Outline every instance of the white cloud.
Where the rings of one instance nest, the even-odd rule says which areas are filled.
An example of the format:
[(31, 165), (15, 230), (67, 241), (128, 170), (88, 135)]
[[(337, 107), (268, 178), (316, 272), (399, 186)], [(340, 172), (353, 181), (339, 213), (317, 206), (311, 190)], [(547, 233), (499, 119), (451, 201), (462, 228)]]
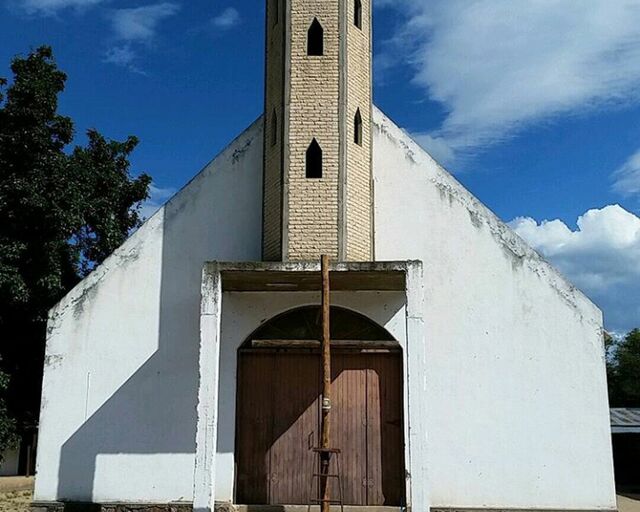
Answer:
[(114, 32), (117, 39), (127, 41), (148, 42), (152, 40), (156, 34), (158, 26), (162, 20), (176, 14), (180, 8), (178, 4), (166, 2), (139, 7), (114, 10), (111, 19)]
[(133, 8), (119, 9), (110, 12), (110, 16), (115, 39), (123, 43), (112, 46), (105, 52), (104, 61), (113, 64), (124, 67), (134, 72), (145, 74), (135, 63), (138, 56), (136, 46), (141, 44), (150, 45), (155, 37), (160, 23), (165, 19), (176, 14), (180, 10), (180, 6), (175, 3), (164, 2), (156, 4)]
[(171, 198), (176, 193), (176, 189), (172, 188), (162, 188), (158, 187), (152, 183), (149, 188), (150, 196), (142, 205), (140, 211), (140, 215), (143, 220), (145, 220), (152, 216), (155, 212), (163, 206), (167, 200)]
[(16, 4), (29, 14), (35, 14), (52, 15), (65, 8), (83, 8), (92, 6), (100, 3), (104, 0), (20, 0)]
[(604, 310), (606, 327), (619, 333), (640, 325), (640, 218), (616, 205), (610, 205), (600, 209), (593, 209), (578, 218), (576, 230), (572, 230), (561, 220), (537, 222), (533, 219), (524, 217), (514, 219), (510, 224), (515, 231), (562, 272), (579, 288), (592, 298)]
[(129, 42), (122, 45), (109, 48), (105, 53), (104, 58), (104, 62), (112, 64), (126, 68), (131, 71), (143, 75), (147, 74), (137, 66), (136, 61), (138, 56)]
[(387, 42), (380, 62), (410, 63), (414, 70), (414, 82), (433, 100), (440, 102), (448, 113), (440, 130), (429, 135), (435, 138), (444, 137), (452, 148), (460, 150), (498, 142), (532, 123), (549, 120), (562, 115), (573, 114), (614, 102), (638, 101), (640, 94), (640, 3), (636, 0), (591, 0), (583, 5), (570, 0), (395, 0), (378, 0), (377, 5), (399, 7), (406, 15), (405, 23), (392, 40)]
[(640, 149), (634, 154), (613, 174), (614, 182), (613, 187), (614, 191), (626, 197), (637, 195), (640, 196)]
[(128, 66), (132, 64), (135, 58), (135, 53), (129, 45), (123, 45), (110, 48), (106, 53), (105, 57), (105, 61), (111, 63), (124, 66)]
[(211, 22), (214, 27), (221, 29), (227, 29), (235, 26), (240, 23), (240, 15), (237, 9), (229, 7), (224, 10), (217, 16), (212, 19)]

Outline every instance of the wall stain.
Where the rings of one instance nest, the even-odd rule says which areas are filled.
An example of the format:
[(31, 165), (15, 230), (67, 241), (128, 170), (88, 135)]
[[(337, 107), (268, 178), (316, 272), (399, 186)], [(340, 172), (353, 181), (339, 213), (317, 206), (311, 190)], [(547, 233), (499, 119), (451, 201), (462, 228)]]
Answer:
[(247, 152), (251, 145), (253, 141), (253, 139), (248, 139), (242, 147), (237, 149), (233, 152), (232, 159), (232, 161), (234, 164), (238, 162), (243, 155)]
[(373, 126), (380, 134), (384, 135), (387, 139), (396, 144), (402, 147), (404, 151), (405, 158), (410, 161), (414, 164), (417, 164), (416, 154), (409, 144), (402, 140), (397, 139), (390, 133), (384, 121), (389, 121), (385, 118), (382, 123), (378, 123), (373, 120)]
[[(133, 245), (133, 241), (137, 240), (137, 231), (118, 249), (94, 270), (71, 291), (55, 306), (50, 311), (49, 318), (47, 324), (47, 336), (49, 337), (58, 328), (57, 324), (57, 320), (65, 315), (67, 310), (72, 308), (74, 318), (77, 319), (83, 314), (86, 302), (94, 297), (100, 284), (106, 277), (109, 273), (112, 267), (120, 268), (128, 266), (127, 264), (139, 258), (139, 248), (141, 244)], [(126, 252), (123, 248), (130, 244), (131, 248)], [(144, 237), (141, 242), (144, 243)]]
[[(583, 322), (585, 318), (580, 310), (579, 302), (591, 302), (556, 269), (552, 266), (539, 254), (526, 244), (526, 242), (469, 192), (449, 173), (437, 162), (431, 158), (435, 164), (436, 170), (430, 180), (437, 189), (442, 199), (447, 198), (450, 206), (456, 203), (467, 209), (472, 223), (476, 228), (486, 225), (491, 235), (509, 261), (514, 271), (520, 271), (525, 268), (545, 281), (551, 288), (574, 312)], [(374, 123), (375, 128), (398, 146), (404, 149), (405, 156), (415, 162), (418, 155), (411, 144), (393, 133), (391, 123), (382, 113), (382, 120)], [(424, 151), (425, 156), (430, 156)], [(402, 132), (410, 140), (407, 134)]]
[(50, 354), (45, 356), (44, 365), (45, 367), (50, 368), (54, 368), (58, 366), (63, 362), (64, 356), (56, 354)]
[(479, 229), (483, 227), (483, 221), (480, 215), (477, 211), (469, 210), (468, 211), (469, 215), (472, 225)]

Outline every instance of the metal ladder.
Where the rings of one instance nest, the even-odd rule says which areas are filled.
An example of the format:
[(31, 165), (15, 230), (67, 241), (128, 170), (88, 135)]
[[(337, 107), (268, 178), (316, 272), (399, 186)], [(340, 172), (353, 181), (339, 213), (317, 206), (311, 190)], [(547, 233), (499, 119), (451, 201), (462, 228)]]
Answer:
[[(340, 457), (341, 453), (340, 449), (334, 448), (313, 448), (312, 450), (316, 455), (314, 458), (307, 511), (310, 512), (312, 505), (321, 505), (324, 503), (329, 503), (329, 505), (340, 505), (341, 512), (344, 512), (343, 493), (340, 464)], [(332, 478), (337, 481), (339, 490), (339, 499), (332, 499), (326, 500), (320, 495), (321, 491), (321, 484), (322, 478), (327, 478), (327, 487)], [(331, 464), (331, 459), (335, 456), (336, 463), (336, 473), (332, 474), (329, 471)], [(322, 458), (326, 456), (326, 468), (327, 474), (322, 474)], [(314, 484), (317, 480), (318, 484), (317, 489), (317, 497), (313, 498)], [(320, 469), (321, 473), (317, 473), (318, 469)]]

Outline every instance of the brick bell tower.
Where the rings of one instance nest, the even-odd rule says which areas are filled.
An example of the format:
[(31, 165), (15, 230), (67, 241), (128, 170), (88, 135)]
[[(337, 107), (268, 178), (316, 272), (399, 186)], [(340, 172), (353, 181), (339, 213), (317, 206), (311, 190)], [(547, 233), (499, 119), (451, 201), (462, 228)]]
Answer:
[(341, 261), (369, 261), (373, 259), (373, 222), (371, 128), (372, 93), (371, 70), (371, 0), (267, 0), (266, 31), (266, 60), (264, 137), (263, 259), (267, 261), (289, 261), (317, 259), (321, 253)]

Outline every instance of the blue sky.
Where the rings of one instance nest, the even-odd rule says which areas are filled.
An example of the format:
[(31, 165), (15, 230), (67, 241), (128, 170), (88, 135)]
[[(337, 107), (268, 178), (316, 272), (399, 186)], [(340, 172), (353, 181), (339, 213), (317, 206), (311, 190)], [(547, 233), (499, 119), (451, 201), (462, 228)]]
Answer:
[[(640, 152), (640, 3), (636, 0), (590, 0), (588, 9), (577, 10), (573, 0), (374, 0), (374, 98), (377, 105), (455, 174), (466, 186), (591, 297), (605, 311), (607, 328), (618, 333), (640, 324)], [(132, 159), (134, 172), (148, 171), (155, 181), (149, 209), (165, 200), (261, 113), (263, 98), (264, 0), (174, 0), (162, 2), (131, 0), (0, 0), (0, 76), (9, 76), (9, 59), (41, 44), (52, 44), (60, 67), (70, 76), (59, 109), (76, 120), (77, 142), (83, 143), (85, 129), (93, 127), (112, 139), (135, 134), (142, 140)]]

